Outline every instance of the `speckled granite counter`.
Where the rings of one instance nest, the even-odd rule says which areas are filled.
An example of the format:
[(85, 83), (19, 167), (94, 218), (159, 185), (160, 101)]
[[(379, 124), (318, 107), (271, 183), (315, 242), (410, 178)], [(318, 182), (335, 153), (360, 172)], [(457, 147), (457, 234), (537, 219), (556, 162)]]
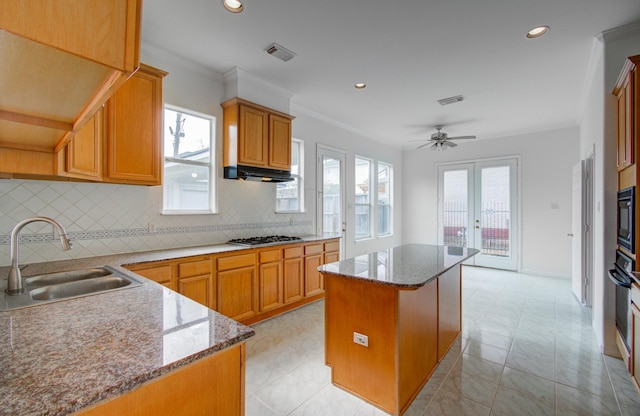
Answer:
[(377, 283), (409, 289), (414, 289), (422, 286), (445, 272), (457, 264), (478, 253), (477, 249), (418, 244), (408, 244), (324, 265), (319, 268), (320, 272), (330, 273), (346, 277), (371, 281)]
[[(0, 415), (65, 415), (97, 402), (130, 390), (143, 382), (153, 379), (179, 367), (243, 341), (254, 335), (253, 330), (162, 286), (140, 277), (146, 284), (137, 287), (0, 313)], [(123, 265), (248, 249), (225, 244), (212, 245), (31, 264), (23, 272), (24, 276), (93, 266), (108, 265), (126, 274), (132, 273), (119, 266)], [(305, 242), (322, 240), (326, 237), (304, 237)], [(0, 279), (6, 275), (9, 267), (0, 267)]]

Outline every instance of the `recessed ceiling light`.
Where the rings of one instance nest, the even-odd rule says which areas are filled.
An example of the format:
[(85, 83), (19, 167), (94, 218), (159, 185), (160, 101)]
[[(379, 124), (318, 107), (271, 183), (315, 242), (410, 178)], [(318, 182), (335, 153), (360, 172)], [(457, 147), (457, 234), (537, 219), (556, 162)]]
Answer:
[(354, 87), (357, 89), (363, 89), (367, 87), (366, 83), (362, 82), (357, 82), (359, 83), (355, 83)]
[(233, 13), (239, 13), (243, 11), (243, 5), (241, 1), (237, 0), (223, 0), (223, 6), (229, 11)]
[(526, 37), (529, 38), (536, 38), (541, 36), (547, 33), (550, 27), (546, 26), (539, 26), (533, 28), (527, 32)]

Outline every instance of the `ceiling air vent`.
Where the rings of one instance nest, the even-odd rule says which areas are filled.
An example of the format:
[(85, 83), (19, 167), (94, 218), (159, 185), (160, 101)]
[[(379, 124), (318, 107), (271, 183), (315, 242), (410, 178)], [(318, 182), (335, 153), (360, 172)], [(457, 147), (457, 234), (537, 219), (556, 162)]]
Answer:
[(275, 42), (264, 50), (271, 55), (285, 62), (290, 60), (297, 55), (295, 53), (280, 45), (276, 43)]
[(461, 95), (456, 95), (458, 96), (455, 96), (439, 100), (438, 99), (438, 103), (444, 106), (445, 105), (447, 105), (463, 101), (464, 99), (465, 98)]

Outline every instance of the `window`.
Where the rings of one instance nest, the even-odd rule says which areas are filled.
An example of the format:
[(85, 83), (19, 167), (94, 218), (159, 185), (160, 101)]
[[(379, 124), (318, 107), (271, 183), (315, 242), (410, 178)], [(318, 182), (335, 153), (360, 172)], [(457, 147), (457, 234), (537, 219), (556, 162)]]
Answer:
[(215, 172), (213, 164), (215, 152), (213, 150), (215, 118), (210, 116), (175, 107), (165, 106), (164, 115), (164, 168), (163, 191), (163, 214), (199, 214), (216, 212), (214, 201), (214, 186), (213, 173)]
[(392, 209), (391, 205), (392, 199), (392, 165), (380, 162), (378, 164), (377, 190), (378, 212), (378, 228), (377, 230), (378, 236), (388, 235), (392, 233)]
[(276, 190), (276, 212), (304, 212), (304, 192), (303, 171), (304, 151), (303, 141), (298, 139), (292, 139), (291, 164), (291, 175), (295, 180), (290, 182), (277, 183)]
[(355, 159), (355, 239), (371, 238), (372, 210), (371, 204), (372, 202), (371, 194), (372, 182), (372, 163), (370, 160), (357, 157)]

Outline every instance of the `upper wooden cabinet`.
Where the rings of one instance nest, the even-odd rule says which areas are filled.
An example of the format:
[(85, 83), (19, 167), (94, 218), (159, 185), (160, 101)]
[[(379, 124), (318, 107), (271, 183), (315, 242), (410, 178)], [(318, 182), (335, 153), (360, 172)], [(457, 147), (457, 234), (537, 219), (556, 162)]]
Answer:
[(640, 62), (640, 54), (629, 58), (626, 60), (615, 87), (612, 93), (616, 96), (617, 104), (617, 163), (618, 171), (622, 171), (635, 163), (635, 140), (638, 136), (637, 130), (638, 128), (638, 101), (640, 85), (637, 67)]
[(147, 185), (161, 185), (162, 161), (161, 147), (162, 127), (162, 79), (167, 73), (143, 64), (140, 68), (116, 93), (106, 104), (72, 139), (61, 154), (59, 164), (59, 175), (98, 181)]
[(162, 79), (168, 73), (142, 64), (136, 74), (125, 83), (106, 104), (107, 134), (105, 182), (151, 185), (160, 185), (162, 176), (162, 158), (161, 149), (163, 103), (162, 96)]
[(223, 161), (224, 167), (241, 165), (289, 171), (291, 164), (291, 122), (294, 117), (238, 98), (234, 98), (221, 104), (224, 110), (223, 119), (224, 146)]
[[(0, 72), (2, 76), (2, 93), (0, 97), (0, 147), (13, 150), (14, 155), (28, 150), (40, 153), (37, 158), (44, 159), (42, 154), (60, 151), (77, 131), (89, 121), (105, 102), (127, 79), (138, 68), (141, 9), (141, 0), (116, 0), (108, 1), (60, 0), (52, 1), (30, 0), (3, 0), (0, 16)], [(37, 174), (53, 174), (53, 162), (41, 166)]]

